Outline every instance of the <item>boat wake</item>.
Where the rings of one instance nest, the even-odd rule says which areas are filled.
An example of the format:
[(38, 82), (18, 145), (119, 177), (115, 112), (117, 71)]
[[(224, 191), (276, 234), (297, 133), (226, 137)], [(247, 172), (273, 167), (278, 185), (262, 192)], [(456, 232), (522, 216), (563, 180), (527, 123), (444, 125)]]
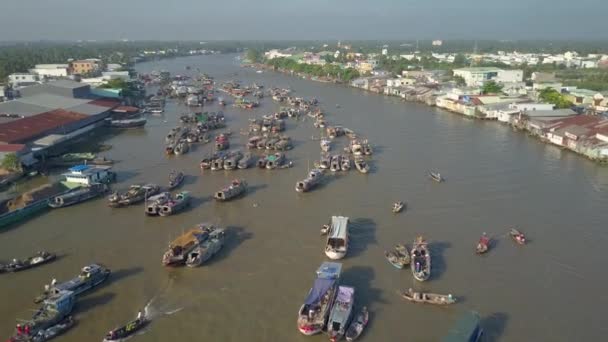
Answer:
[(155, 296), (148, 302), (144, 308), (144, 313), (146, 318), (151, 321), (158, 318), (165, 316), (172, 315), (184, 309), (184, 307), (178, 307), (176, 308), (174, 304), (163, 296), (168, 291), (168, 287), (159, 293)]

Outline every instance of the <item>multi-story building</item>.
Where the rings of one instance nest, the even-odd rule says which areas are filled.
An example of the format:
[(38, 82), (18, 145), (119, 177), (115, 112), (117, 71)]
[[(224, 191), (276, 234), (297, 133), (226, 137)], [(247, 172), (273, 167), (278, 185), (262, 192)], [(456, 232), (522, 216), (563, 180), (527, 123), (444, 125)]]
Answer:
[(38, 75), (34, 74), (26, 73), (14, 73), (8, 76), (8, 81), (10, 85), (14, 88), (17, 88), (25, 86), (33, 85), (39, 83), (40, 79)]
[(29, 71), (41, 77), (55, 78), (54, 77), (68, 77), (69, 65), (67, 64), (37, 64), (34, 68)]
[(486, 82), (491, 80), (500, 83), (504, 83), (523, 82), (523, 70), (503, 70), (498, 68), (488, 67), (472, 67), (468, 68), (454, 69), (454, 75), (462, 77), (465, 81), (467, 86), (481, 86)]
[(71, 63), (71, 69), (73, 74), (81, 74), (79, 75), (93, 73), (99, 70), (100, 68), (100, 64), (98, 60), (77, 60), (72, 62)]

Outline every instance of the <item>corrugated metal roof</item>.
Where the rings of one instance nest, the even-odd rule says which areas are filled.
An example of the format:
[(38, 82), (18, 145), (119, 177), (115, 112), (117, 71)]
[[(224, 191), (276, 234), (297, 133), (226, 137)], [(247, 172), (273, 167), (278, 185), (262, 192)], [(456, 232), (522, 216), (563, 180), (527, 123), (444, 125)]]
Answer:
[(23, 102), (19, 99), (0, 103), (0, 114), (13, 114), (27, 116), (39, 114), (49, 111), (51, 108), (47, 107)]
[(57, 110), (51, 111), (8, 123), (0, 124), (0, 141), (7, 143), (16, 143), (28, 140), (30, 138), (35, 137), (56, 128), (88, 117), (86, 115), (67, 111), (59, 109)]
[(0, 152), (18, 152), (24, 149), (26, 145), (22, 144), (0, 144)]
[(108, 107), (99, 106), (88, 103), (84, 103), (73, 107), (64, 108), (69, 111), (74, 112), (90, 115), (96, 115), (109, 111)]
[(71, 89), (75, 89), (87, 86), (89, 85), (78, 82), (70, 80), (58, 80), (47, 83), (47, 85), (62, 88)]
[(104, 99), (99, 99), (91, 101), (89, 103), (94, 105), (106, 107), (111, 108), (113, 108), (120, 105), (120, 101), (115, 99), (114, 99), (102, 98)]
[(54, 94), (46, 93), (42, 93), (40, 94), (34, 95), (22, 98), (17, 101), (21, 101), (20, 102), (39, 106), (48, 108), (51, 110), (59, 108), (68, 108), (76, 106), (87, 103), (91, 101), (90, 99), (77, 99), (72, 97), (68, 97)]

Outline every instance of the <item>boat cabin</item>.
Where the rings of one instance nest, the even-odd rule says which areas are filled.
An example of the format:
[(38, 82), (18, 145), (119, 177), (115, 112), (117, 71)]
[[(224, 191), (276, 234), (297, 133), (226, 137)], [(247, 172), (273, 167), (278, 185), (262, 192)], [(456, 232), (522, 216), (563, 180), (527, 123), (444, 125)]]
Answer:
[(112, 168), (109, 166), (100, 166), (82, 165), (78, 165), (68, 169), (69, 173), (65, 173), (66, 182), (80, 184), (88, 186), (94, 183), (102, 183), (107, 181), (112, 178), (113, 174), (110, 170)]
[(66, 314), (72, 311), (75, 301), (75, 297), (72, 291), (61, 290), (52, 294), (50, 298), (46, 299), (44, 302), (44, 307), (46, 311), (52, 311)]
[(343, 258), (346, 254), (348, 249), (348, 225), (349, 221), (348, 217), (338, 216), (333, 216), (330, 223), (330, 228), (328, 232), (328, 235), (326, 247), (326, 254), (329, 258), (334, 259), (339, 259)]
[(339, 279), (341, 273), (342, 265), (341, 263), (333, 262), (323, 262), (317, 270), (316, 272), (317, 276), (317, 278), (326, 279)]

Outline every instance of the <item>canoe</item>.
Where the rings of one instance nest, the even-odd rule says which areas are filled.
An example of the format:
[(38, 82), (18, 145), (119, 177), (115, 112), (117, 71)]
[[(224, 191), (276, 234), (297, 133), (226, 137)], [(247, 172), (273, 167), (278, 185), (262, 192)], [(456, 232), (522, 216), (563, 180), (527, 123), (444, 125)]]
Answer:
[(404, 202), (400, 201), (393, 204), (392, 212), (394, 213), (398, 213), (401, 212), (404, 207)]
[(385, 256), (388, 261), (395, 267), (399, 269), (403, 269), (403, 268), (410, 263), (411, 259), (408, 251), (406, 246), (399, 244), (395, 246), (394, 251), (385, 251)]
[(353, 341), (357, 339), (361, 335), (369, 320), (369, 314), (368, 310), (366, 306), (364, 306), (361, 311), (356, 317), (350, 325), (345, 335), (347, 341)]
[(9, 272), (17, 272), (45, 264), (52, 261), (56, 259), (56, 254), (43, 251), (41, 252), (37, 252), (35, 255), (24, 260), (19, 260), (15, 259), (9, 263), (4, 265), (0, 264), (0, 273)]
[(485, 233), (480, 237), (480, 238), (478, 243), (476, 247), (476, 253), (478, 254), (482, 254), (487, 252), (489, 248), (490, 243), (490, 239), (487, 237)]
[(514, 228), (512, 228), (510, 232), (510, 236), (512, 237), (515, 242), (521, 245), (525, 245), (526, 244), (526, 240), (525, 235), (516, 229)]
[(437, 305), (447, 305), (455, 303), (456, 299), (450, 294), (446, 295), (430, 293), (420, 292), (415, 292), (412, 288), (408, 288), (410, 289), (401, 292), (401, 296), (406, 299), (413, 302), (421, 303), (425, 303)]

